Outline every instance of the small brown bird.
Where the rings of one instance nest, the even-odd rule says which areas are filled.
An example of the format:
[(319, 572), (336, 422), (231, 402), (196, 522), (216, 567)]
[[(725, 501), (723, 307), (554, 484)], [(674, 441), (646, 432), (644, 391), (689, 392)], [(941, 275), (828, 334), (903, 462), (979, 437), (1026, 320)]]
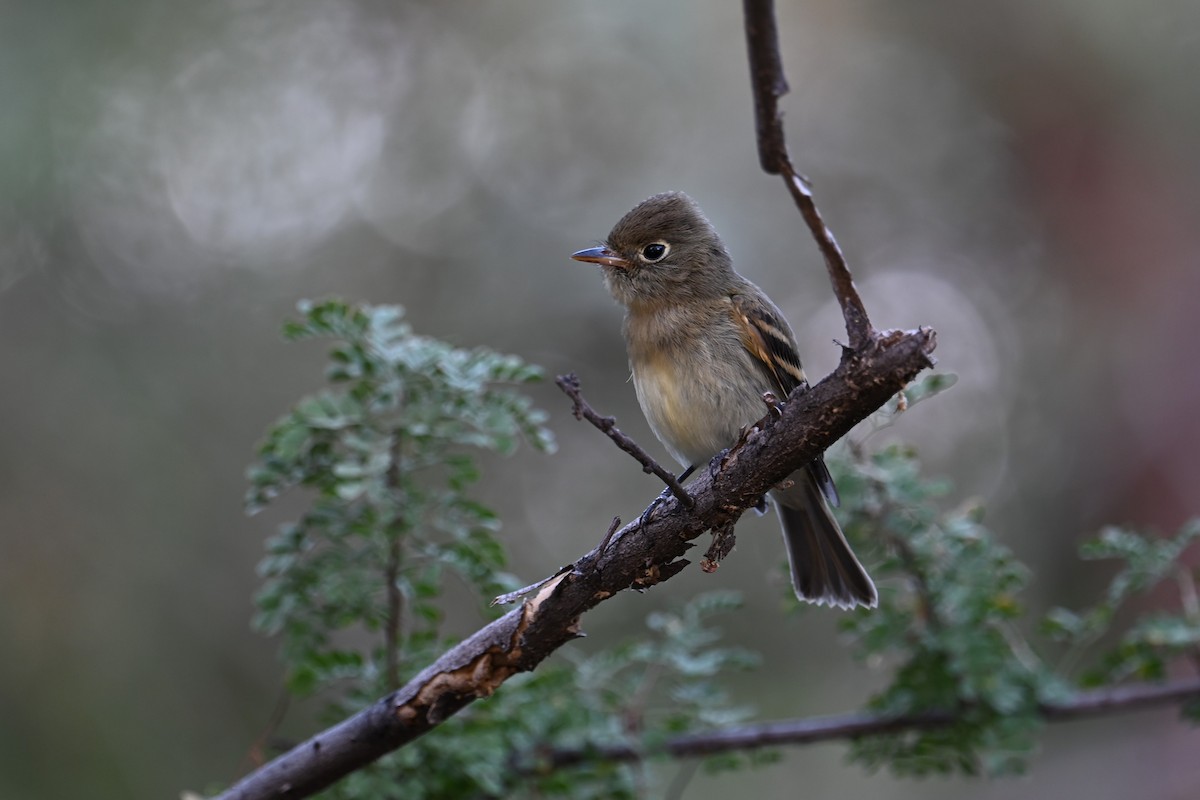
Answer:
[[(770, 391), (783, 398), (806, 380), (789, 325), (764, 292), (735, 271), (722, 240), (694, 201), (682, 193), (670, 192), (649, 197), (618, 221), (603, 245), (573, 253), (572, 259), (601, 265), (608, 290), (627, 310), (623, 328), (637, 397), (652, 430), (687, 473), (736, 441), (742, 428), (764, 416), (763, 393)], [(825, 500), (837, 505), (836, 488), (820, 457), (792, 476), (792, 487), (770, 492), (780, 514), (795, 592), (801, 600), (845, 608), (877, 605), (876, 587), (852, 551)]]

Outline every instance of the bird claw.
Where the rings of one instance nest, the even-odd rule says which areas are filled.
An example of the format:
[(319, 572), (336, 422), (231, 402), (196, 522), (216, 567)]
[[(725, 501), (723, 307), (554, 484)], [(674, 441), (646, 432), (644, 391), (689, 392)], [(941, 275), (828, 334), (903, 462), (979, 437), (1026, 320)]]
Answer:
[[(648, 523), (652, 514), (658, 506), (674, 495), (673, 491), (669, 485), (659, 495), (642, 513), (638, 520), (639, 528), (644, 529)], [(683, 471), (677, 478), (677, 483), (682, 484), (694, 471), (696, 466), (690, 466)]]
[(768, 416), (777, 419), (782, 416), (782, 412), (783, 402), (774, 393), (767, 391), (762, 394), (761, 398), (768, 410)]
[(642, 513), (639, 517), (638, 522), (638, 527), (644, 530), (648, 524), (653, 513), (659, 506), (673, 495), (671, 490), (668, 486), (660, 493)]

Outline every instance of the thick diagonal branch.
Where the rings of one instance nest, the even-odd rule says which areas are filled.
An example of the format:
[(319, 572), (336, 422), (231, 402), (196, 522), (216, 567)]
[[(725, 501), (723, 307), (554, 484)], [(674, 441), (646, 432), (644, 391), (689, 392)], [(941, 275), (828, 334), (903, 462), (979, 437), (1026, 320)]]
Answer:
[(644, 588), (670, 578), (688, 564), (682, 557), (695, 538), (756, 504), (767, 491), (822, 452), (879, 407), (930, 364), (936, 338), (930, 329), (874, 337), (865, 348), (844, 359), (833, 373), (806, 392), (793, 397), (763, 430), (752, 431), (718, 462), (722, 467), (713, 474), (703, 469), (692, 485), (693, 507), (687, 508), (676, 497), (666, 500), (645, 524), (628, 524), (603, 550), (597, 547), (553, 579), (546, 581), (523, 605), (481, 629), (448, 652), (401, 688), (358, 714), (304, 742), (253, 773), (220, 796), (224, 800), (307, 797), (354, 770), (419, 737), (477, 698), (488, 696), (513, 674), (534, 669), (549, 654), (578, 635), (581, 614), (627, 588)]

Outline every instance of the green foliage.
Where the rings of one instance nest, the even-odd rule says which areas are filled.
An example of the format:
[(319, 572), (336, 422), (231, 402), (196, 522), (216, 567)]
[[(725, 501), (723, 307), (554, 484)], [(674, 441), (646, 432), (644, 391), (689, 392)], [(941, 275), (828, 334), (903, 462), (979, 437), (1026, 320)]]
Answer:
[(893, 682), (868, 703), (872, 711), (895, 716), (953, 715), (951, 723), (862, 738), (852, 744), (851, 758), (873, 770), (886, 766), (897, 774), (917, 776), (954, 773), (998, 775), (1024, 772), (1036, 746), (1044, 705), (1069, 701), (1078, 686), (1095, 687), (1130, 678), (1163, 680), (1171, 660), (1200, 655), (1200, 618), (1190, 571), (1179, 566), (1180, 555), (1200, 534), (1200, 523), (1189, 524), (1171, 539), (1148, 539), (1130, 531), (1112, 528), (1080, 549), (1084, 559), (1119, 559), (1125, 562), (1099, 604), (1084, 613), (1055, 608), (1042, 624), (1043, 635), (1081, 648), (1110, 631), (1117, 611), (1126, 601), (1173, 575), (1181, 582), (1185, 612), (1176, 615), (1158, 614), (1137, 621), (1077, 684), (1061, 665), (1051, 666), (1042, 654), (1052, 642), (1028, 640), (1022, 633), (1027, 616), (1019, 597), (1029, 573), (983, 524), (983, 509), (970, 504), (945, 512), (936, 503), (948, 486), (921, 478), (914, 453), (903, 446), (891, 446), (869, 457), (856, 450), (853, 465), (835, 465), (843, 500), (843, 523), (852, 539), (883, 541), (888, 555), (872, 569), (881, 586), (880, 608), (853, 614), (844, 623), (864, 661), (894, 665)]
[[(467, 491), (478, 476), (472, 448), (511, 453), (522, 437), (542, 451), (554, 447), (543, 413), (511, 387), (539, 379), (540, 371), (516, 358), (481, 349), (464, 350), (412, 333), (397, 306), (353, 306), (337, 300), (301, 304), (302, 318), (284, 326), (288, 339), (326, 338), (334, 340), (327, 376), (331, 387), (303, 399), (269, 430), (250, 475), (247, 509), (255, 511), (287, 489), (303, 487), (312, 499), (308, 511), (271, 539), (259, 570), (266, 582), (258, 597), (257, 628), (281, 636), (290, 690), (303, 695), (344, 680), (368, 693), (383, 693), (441, 646), (441, 597), (447, 575), (456, 574), (486, 597), (513, 585), (503, 570), (505, 555), (494, 535), (499, 523), (491, 511), (471, 498)], [(367, 647), (337, 633), (351, 629), (371, 633)]]
[(868, 436), (874, 432), (889, 427), (897, 421), (907, 409), (919, 403), (930, 399), (950, 389), (958, 383), (958, 376), (953, 373), (931, 373), (919, 380), (911, 383), (893, 397), (864, 423)]
[(982, 510), (972, 505), (942, 513), (935, 502), (947, 489), (944, 484), (922, 480), (912, 451), (895, 445), (860, 461), (856, 470), (840, 477), (848, 535), (886, 541), (888, 556), (872, 570), (881, 584), (880, 609), (852, 614), (844, 623), (863, 659), (897, 663), (893, 684), (872, 699), (870, 708), (885, 715), (917, 715), (929, 712), (954, 712), (954, 724), (860, 739), (853, 744), (852, 757), (871, 768), (886, 766), (905, 776), (955, 772), (997, 774), (1022, 771), (1040, 726), (1039, 703), (1063, 695), (1063, 685), (1028, 648), (1012, 623), (1023, 613), (1017, 596), (1027, 581), (1027, 571), (982, 525)]
[(1072, 646), (1063, 660), (1066, 667), (1074, 663), (1087, 648), (1108, 632), (1118, 612), (1132, 599), (1153, 589), (1168, 578), (1174, 577), (1180, 590), (1182, 610), (1178, 614), (1157, 613), (1135, 621), (1120, 638), (1118, 644), (1102, 655), (1094, 666), (1084, 672), (1080, 681), (1086, 686), (1098, 686), (1132, 677), (1143, 680), (1165, 679), (1168, 664), (1175, 659), (1200, 657), (1200, 604), (1197, 599), (1193, 572), (1181, 563), (1181, 555), (1200, 535), (1200, 520), (1184, 526), (1172, 539), (1149, 539), (1126, 529), (1111, 527), (1104, 529), (1096, 540), (1086, 543), (1081, 549), (1081, 557), (1088, 560), (1117, 560), (1125, 563), (1112, 579), (1101, 601), (1083, 613), (1061, 608), (1053, 609), (1043, 621), (1043, 631), (1052, 638)]

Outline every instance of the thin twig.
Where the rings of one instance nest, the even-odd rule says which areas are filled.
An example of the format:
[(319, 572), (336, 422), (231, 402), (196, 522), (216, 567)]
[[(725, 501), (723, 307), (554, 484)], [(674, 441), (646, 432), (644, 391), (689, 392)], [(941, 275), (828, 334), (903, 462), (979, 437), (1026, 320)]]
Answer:
[(812, 193), (806, 179), (795, 171), (786, 153), (781, 155), (785, 183), (820, 249), (824, 257), (833, 290), (841, 306), (849, 340), (849, 348), (855, 352), (866, 346), (873, 334), (873, 329), (864, 305), (855, 285), (845, 257), (832, 232), (825, 223), (817, 207)]
[(387, 608), (384, 631), (385, 637), (385, 677), (387, 689), (392, 691), (400, 687), (399, 673), (400, 647), (403, 607), (403, 596), (398, 584), (403, 558), (402, 538), (393, 531), (384, 572), (386, 586)]
[[(900, 535), (888, 531), (887, 539), (895, 550), (904, 569), (916, 593), (921, 612), (921, 616), (928, 627), (936, 632), (944, 629), (931, 587), (909, 543)], [(881, 519), (886, 517), (888, 506), (885, 500), (884, 512), (879, 515)], [(880, 528), (884, 527), (881, 521)]]
[(773, 175), (781, 174), (780, 154), (787, 153), (781, 117), (778, 108), (778, 100), (789, 91), (782, 65), (778, 43), (778, 34), (774, 10), (774, 0), (744, 0), (745, 31), (755, 108), (755, 120), (760, 163), (764, 171)]
[(655, 475), (661, 479), (681, 503), (687, 508), (693, 507), (693, 499), (683, 487), (674, 474), (663, 467), (634, 441), (615, 426), (615, 418), (601, 415), (592, 408), (582, 396), (580, 382), (574, 373), (556, 377), (556, 384), (573, 402), (573, 414), (578, 419), (585, 419), (610, 438), (619, 448), (633, 457), (641, 464), (644, 472)]
[[(400, 644), (403, 624), (404, 598), (398, 583), (403, 560), (403, 521), (398, 519), (391, 524), (389, 549), (384, 570), (387, 610), (384, 625), (385, 645), (385, 678), (387, 688), (393, 691), (400, 687)], [(390, 452), (391, 460), (386, 477), (388, 491), (397, 496), (401, 494), (403, 456), (401, 436), (396, 435), (391, 443)]]
[[(804, 745), (832, 740), (855, 739), (867, 736), (943, 727), (954, 724), (958, 719), (957, 713), (933, 711), (911, 715), (891, 716), (857, 713), (808, 718), (730, 728), (676, 737), (654, 747), (638, 748), (627, 744), (554, 750), (540, 753), (538, 766), (541, 770), (567, 767), (582, 763), (635, 761), (658, 755), (667, 755), (678, 758), (715, 755), (720, 753), (783, 745)], [(1140, 684), (1079, 693), (1069, 702), (1041, 705), (1040, 714), (1047, 722), (1059, 722), (1180, 703), (1200, 696), (1200, 678), (1164, 684)]]
[(619, 516), (614, 516), (606, 533), (598, 549), (598, 553), (602, 554), (606, 551), (614, 535), (620, 526), (621, 520)]
[(846, 260), (832, 232), (825, 223), (816, 205), (808, 180), (794, 169), (788, 154), (778, 101), (789, 90), (783, 69), (773, 0), (743, 0), (744, 20), (755, 109), (758, 153), (762, 167), (768, 174), (781, 175), (824, 257), (833, 289), (842, 309), (851, 351), (859, 351), (866, 346), (874, 334), (867, 312), (855, 286)]
[[(1183, 563), (1175, 568), (1175, 578), (1180, 589), (1181, 603), (1183, 607), (1185, 618), (1194, 625), (1200, 621), (1200, 596), (1198, 596), (1196, 584), (1193, 577), (1191, 568)], [(1196, 670), (1200, 672), (1200, 648), (1192, 647), (1189, 653), (1189, 658)]]
[(243, 767), (247, 764), (253, 767), (261, 766), (266, 760), (265, 754), (274, 735), (282, 723), (290, 704), (291, 692), (285, 685), (281, 690), (273, 710), (264, 729), (251, 745), (244, 758)]

